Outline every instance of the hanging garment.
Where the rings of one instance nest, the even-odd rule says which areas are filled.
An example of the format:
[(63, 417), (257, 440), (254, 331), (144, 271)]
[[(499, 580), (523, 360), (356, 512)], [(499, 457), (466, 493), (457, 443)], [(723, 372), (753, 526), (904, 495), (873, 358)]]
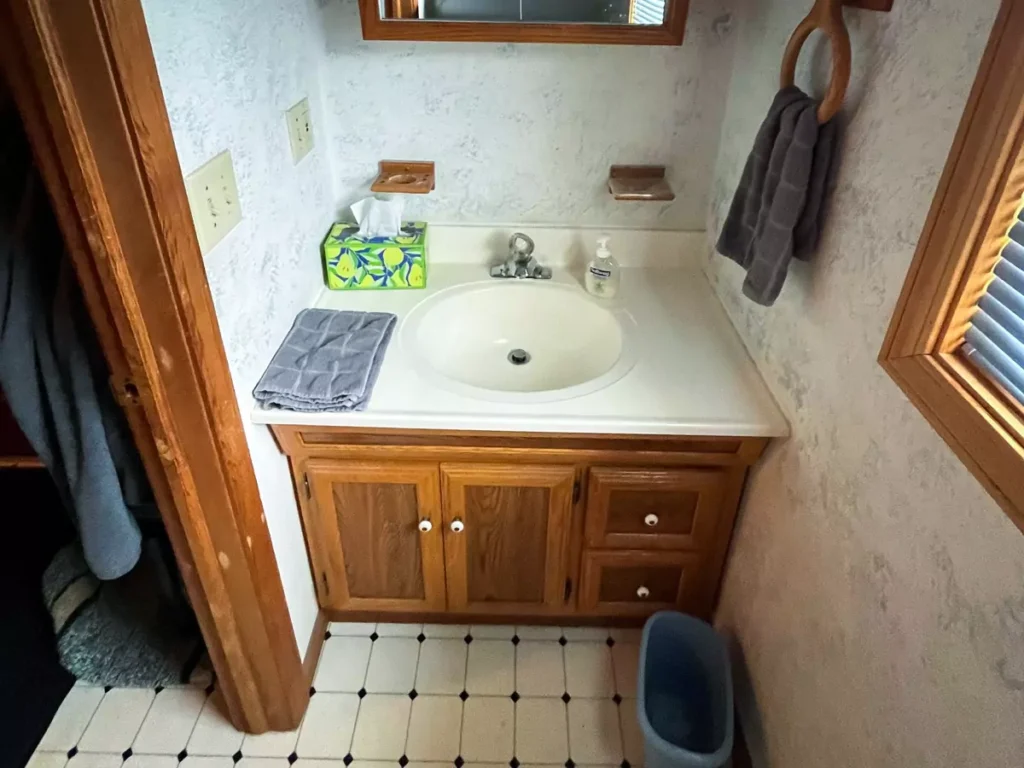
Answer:
[(11, 109), (0, 115), (0, 383), (16, 421), (48, 469), (79, 531), (86, 562), (99, 579), (116, 579), (131, 570), (140, 556), (141, 536), (128, 504), (148, 502), (152, 495), (125, 420), (108, 386), (106, 369), (57, 224), (16, 113)]

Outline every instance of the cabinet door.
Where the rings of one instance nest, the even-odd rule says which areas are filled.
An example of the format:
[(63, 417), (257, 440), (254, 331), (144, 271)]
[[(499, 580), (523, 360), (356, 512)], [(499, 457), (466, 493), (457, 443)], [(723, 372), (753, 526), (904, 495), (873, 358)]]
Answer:
[(705, 548), (713, 537), (723, 501), (728, 475), (722, 469), (656, 469), (595, 467), (590, 470), (587, 500), (586, 536), (587, 546), (595, 548), (672, 549), (696, 550)]
[(386, 464), (311, 459), (306, 466), (312, 504), (307, 519), (306, 536), (316, 576), (320, 605), (335, 609), (396, 611), (443, 610), (445, 605), (442, 518), (436, 464), (390, 462)]
[(542, 613), (563, 610), (567, 600), (567, 558), (576, 470), (571, 466), (441, 464), (444, 507), (446, 572), (449, 609), (485, 613)]
[(626, 616), (646, 616), (663, 609), (694, 610), (694, 600), (700, 585), (701, 555), (696, 553), (652, 551), (588, 551), (584, 555), (580, 602), (582, 612)]

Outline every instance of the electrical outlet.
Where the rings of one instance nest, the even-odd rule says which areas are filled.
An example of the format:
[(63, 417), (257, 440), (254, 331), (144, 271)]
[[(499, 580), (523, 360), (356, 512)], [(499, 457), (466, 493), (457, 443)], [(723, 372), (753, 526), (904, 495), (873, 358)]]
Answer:
[(204, 255), (220, 242), (242, 219), (235, 176), (229, 150), (224, 150), (186, 178), (186, 189), (201, 250)]
[(314, 144), (310, 111), (308, 99), (304, 98), (287, 110), (285, 114), (293, 160), (293, 163), (297, 163), (311, 151)]

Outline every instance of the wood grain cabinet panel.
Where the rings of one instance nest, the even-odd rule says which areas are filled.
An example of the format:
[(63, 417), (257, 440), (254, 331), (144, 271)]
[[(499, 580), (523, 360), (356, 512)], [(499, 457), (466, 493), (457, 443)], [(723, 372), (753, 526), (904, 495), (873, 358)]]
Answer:
[(597, 467), (590, 469), (587, 501), (586, 543), (590, 548), (606, 548), (699, 550), (707, 547), (714, 535), (728, 480), (727, 472), (717, 469), (694, 468), (674, 469), (622, 468)]
[(658, 610), (668, 609), (693, 610), (700, 586), (699, 571), (702, 557), (699, 553), (658, 551), (589, 551), (584, 554), (580, 602), (580, 609), (590, 613), (645, 616)]
[(569, 537), (576, 469), (570, 466), (462, 464), (441, 464), (444, 510), (446, 571), (449, 609), (489, 613), (539, 614), (563, 611), (567, 602), (566, 587)]
[(317, 585), (321, 604), (329, 608), (384, 611), (443, 610), (445, 606), (445, 583), (442, 522), (437, 464), (395, 463), (383, 464), (313, 460), (305, 467), (312, 501), (306, 519), (306, 536), (314, 569), (318, 572)]

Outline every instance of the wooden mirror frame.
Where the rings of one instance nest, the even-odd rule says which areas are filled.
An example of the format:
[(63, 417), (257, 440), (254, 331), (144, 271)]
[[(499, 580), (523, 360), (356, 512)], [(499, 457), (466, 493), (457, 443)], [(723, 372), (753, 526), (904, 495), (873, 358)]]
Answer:
[(591, 24), (499, 22), (476, 22), (381, 19), (378, 0), (359, 0), (362, 33), (365, 40), (392, 40), (415, 41), (548, 43), (646, 45), (681, 45), (684, 37), (689, 0), (667, 0), (667, 18), (661, 26), (606, 24)]

